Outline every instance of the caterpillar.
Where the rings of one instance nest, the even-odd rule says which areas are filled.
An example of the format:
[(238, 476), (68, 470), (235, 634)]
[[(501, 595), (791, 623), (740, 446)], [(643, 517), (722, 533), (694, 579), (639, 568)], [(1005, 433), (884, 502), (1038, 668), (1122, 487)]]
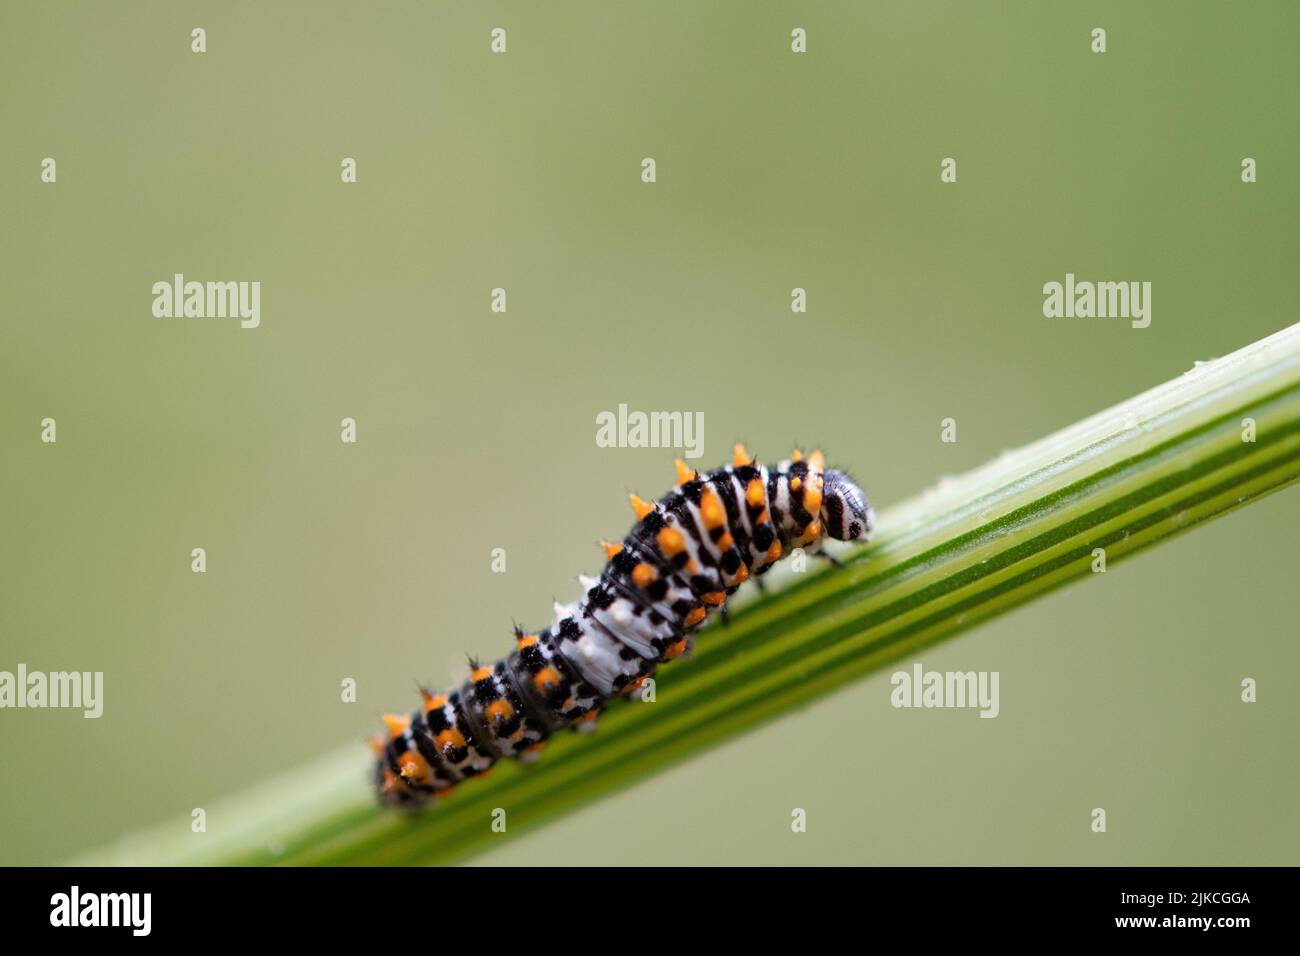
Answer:
[(874, 514), (861, 488), (842, 470), (826, 470), (823, 453), (815, 451), (805, 458), (798, 450), (769, 470), (738, 444), (731, 464), (702, 475), (678, 459), (676, 486), (655, 504), (630, 495), (637, 522), (620, 544), (602, 543), (608, 561), (599, 579), (579, 577), (585, 594), (568, 605), (555, 605), (555, 623), (538, 633), (515, 628), (516, 648), (493, 666), (472, 663), (469, 680), (457, 691), (439, 695), (421, 687), (422, 706), (410, 716), (384, 715), (387, 732), (369, 740), (376, 755), (375, 783), (381, 804), (420, 809), (448, 796), (460, 782), (485, 773), (503, 756), (532, 761), (550, 736), (564, 727), (589, 732), (608, 701), (636, 692), (660, 665), (686, 653), (693, 632), (717, 608), (746, 580), (755, 580), (796, 547), (818, 554), (825, 536), (846, 541), (865, 541), (873, 528)]

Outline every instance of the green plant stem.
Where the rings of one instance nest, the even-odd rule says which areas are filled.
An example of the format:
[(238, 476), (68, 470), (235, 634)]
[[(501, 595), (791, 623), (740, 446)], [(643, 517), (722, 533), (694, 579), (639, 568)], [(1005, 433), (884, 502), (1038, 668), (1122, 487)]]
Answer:
[[(359, 744), (210, 809), (207, 833), (193, 834), (186, 818), (137, 834), (79, 863), (349, 864), (426, 864), (456, 861), (661, 770), (1070, 581), (1091, 574), (1100, 548), (1108, 569), (1132, 554), (1294, 481), (1300, 476), (1300, 329), (1298, 324), (1176, 379), (882, 512), (875, 543), (840, 555), (846, 568), (772, 575), (776, 592), (738, 607), (728, 628), (712, 627), (700, 635), (695, 656), (659, 672), (656, 703), (613, 705), (591, 737), (562, 734), (532, 768), (508, 761), (431, 812), (413, 818), (377, 809), (365, 783), (369, 757)], [(507, 809), (508, 834), (492, 832), (492, 810)], [(1244, 419), (1254, 419), (1255, 441), (1244, 440)]]

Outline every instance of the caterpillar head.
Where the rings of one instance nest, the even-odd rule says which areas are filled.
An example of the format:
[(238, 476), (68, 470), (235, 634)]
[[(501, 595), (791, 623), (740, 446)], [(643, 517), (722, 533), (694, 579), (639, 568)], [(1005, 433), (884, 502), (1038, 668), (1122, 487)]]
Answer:
[(823, 499), (820, 511), (820, 519), (828, 535), (838, 540), (849, 541), (866, 541), (874, 525), (874, 512), (861, 488), (844, 472), (832, 469), (824, 473)]

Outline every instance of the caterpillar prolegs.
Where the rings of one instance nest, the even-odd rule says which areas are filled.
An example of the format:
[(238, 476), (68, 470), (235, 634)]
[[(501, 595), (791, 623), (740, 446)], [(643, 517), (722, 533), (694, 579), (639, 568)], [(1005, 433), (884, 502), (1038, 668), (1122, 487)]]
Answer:
[(630, 496), (638, 520), (621, 544), (603, 544), (608, 561), (599, 579), (581, 578), (584, 596), (567, 605), (556, 605), (554, 624), (537, 634), (516, 629), (516, 648), (493, 666), (474, 665), (469, 679), (459, 690), (444, 695), (422, 690), (423, 705), (410, 718), (386, 714), (387, 733), (371, 740), (377, 754), (376, 785), (382, 802), (415, 809), (448, 795), (458, 783), (485, 772), (501, 757), (534, 758), (548, 737), (564, 727), (589, 731), (608, 700), (635, 691), (661, 665), (686, 651), (691, 633), (744, 582), (763, 573), (795, 548), (817, 553), (825, 536), (848, 541), (866, 540), (875, 516), (862, 490), (843, 471), (827, 470), (820, 450), (804, 457), (797, 451), (770, 470), (737, 444), (732, 464), (702, 475), (678, 459), (676, 486), (655, 504)]

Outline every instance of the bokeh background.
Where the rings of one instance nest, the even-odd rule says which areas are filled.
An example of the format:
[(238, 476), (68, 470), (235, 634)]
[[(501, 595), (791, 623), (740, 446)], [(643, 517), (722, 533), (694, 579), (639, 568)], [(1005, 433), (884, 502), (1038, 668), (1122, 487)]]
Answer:
[[(708, 466), (740, 438), (768, 459), (819, 442), (885, 505), (1296, 321), (1298, 7), (1292, 3), (475, 3), (7, 3), (0, 11), (0, 270), (0, 669), (104, 670), (105, 716), (87, 721), (77, 711), (0, 711), (0, 864), (60, 862), (141, 826), (188, 812), (372, 732), (379, 712), (414, 706), (413, 682), (460, 679), (466, 657), (504, 654), (512, 620), (539, 626), (601, 561), (594, 542), (627, 528), (626, 489), (657, 495), (671, 483), (673, 451), (597, 448), (594, 415), (618, 407), (703, 411)], [(1297, 676), (1297, 494), (1292, 488), (922, 655), (926, 668), (1001, 671), (1001, 716), (891, 709), (887, 673), (494, 851), (483, 862), (1296, 864), (1300, 842)], [(172, 276), (262, 281), (262, 326), (152, 317), (150, 286)], [(1153, 324), (1043, 318), (1041, 286), (1065, 276), (1153, 282)], [(1107, 807), (1109, 833), (1089, 833), (1091, 807)], [(1259, 680), (1258, 704), (1238, 701), (1241, 677)], [(359, 444), (339, 442), (342, 417), (358, 419)], [(939, 184), (942, 157), (958, 159), (958, 183)], [(38, 441), (43, 417), (58, 419), (58, 445)], [(508, 54), (488, 52), (494, 26), (508, 29)], [(809, 313), (790, 313), (792, 287), (808, 289)], [(809, 53), (789, 52), (792, 27), (808, 30)], [(790, 834), (793, 806), (808, 809), (808, 833)], [(1259, 183), (1240, 182), (1242, 157), (1258, 159)], [(508, 573), (490, 573), (490, 548), (507, 549)], [(1108, 53), (1089, 52), (1092, 27), (1107, 28)], [(340, 183), (342, 157), (357, 158), (359, 182)], [(658, 183), (639, 181), (643, 156), (658, 160)], [(488, 311), (495, 286), (508, 289), (508, 313)], [(340, 703), (342, 678), (358, 680), (359, 702)], [(207, 548), (208, 573), (191, 573), (190, 550)], [(57, 158), (58, 184), (39, 182), (45, 156)], [(207, 29), (208, 53), (189, 52), (193, 27)], [(958, 443), (939, 442), (945, 416), (958, 419)]]

